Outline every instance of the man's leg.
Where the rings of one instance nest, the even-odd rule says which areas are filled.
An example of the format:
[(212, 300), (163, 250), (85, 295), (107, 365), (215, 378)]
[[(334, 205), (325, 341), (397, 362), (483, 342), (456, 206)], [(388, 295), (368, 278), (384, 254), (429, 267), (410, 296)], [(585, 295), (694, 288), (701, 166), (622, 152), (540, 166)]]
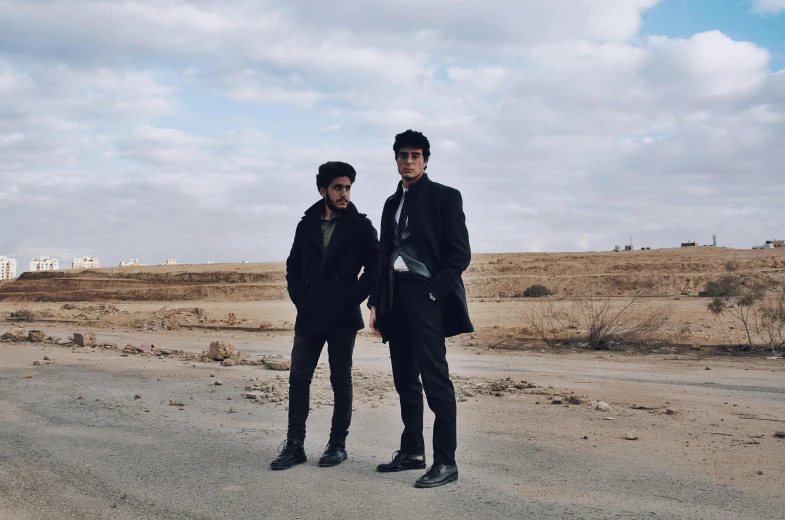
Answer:
[(420, 455), (425, 453), (423, 433), (423, 415), (424, 409), (422, 392), (423, 388), (420, 379), (420, 371), (413, 348), (413, 344), (408, 313), (399, 294), (399, 286), (404, 285), (411, 282), (400, 282), (395, 285), (394, 303), (391, 315), (391, 321), (393, 332), (390, 337), (389, 346), (393, 376), (396, 390), (399, 396), (401, 416), (404, 426), (404, 430), (401, 436), (400, 451), (414, 455)]
[(306, 435), (306, 423), (309, 413), (310, 386), (312, 381), (313, 374), (326, 339), (324, 336), (308, 337), (296, 334), (294, 340), (291, 362), (289, 389), (289, 403), (287, 439), (303, 443)]
[(412, 341), (412, 350), (416, 356), (429, 406), (435, 415), (433, 438), (434, 464), (454, 465), (457, 440), (457, 412), (454, 388), (449, 376), (449, 369), (446, 357), (446, 347), (444, 333), (443, 315), (440, 304), (429, 299), (427, 284), (421, 281), (410, 281), (402, 285), (400, 292), (402, 303), (407, 308)]
[(353, 393), (352, 380), (352, 357), (357, 333), (353, 331), (348, 333), (340, 333), (331, 335), (327, 338), (330, 369), (330, 378), (334, 396), (334, 407), (330, 437), (330, 442), (344, 446), (351, 422)]

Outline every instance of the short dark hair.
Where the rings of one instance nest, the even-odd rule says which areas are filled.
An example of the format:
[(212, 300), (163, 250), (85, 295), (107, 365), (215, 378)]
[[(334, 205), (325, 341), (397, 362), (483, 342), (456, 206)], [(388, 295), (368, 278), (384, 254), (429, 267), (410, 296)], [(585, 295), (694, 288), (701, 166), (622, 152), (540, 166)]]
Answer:
[(396, 135), (393, 147), (396, 156), (402, 147), (418, 148), (422, 150), (424, 160), (428, 161), (430, 154), (430, 144), (426, 136), (419, 132), (410, 129), (402, 133)]
[(345, 176), (349, 178), (352, 185), (355, 181), (356, 177), (356, 171), (350, 164), (338, 161), (328, 161), (319, 167), (316, 179), (317, 188), (328, 188), (334, 179)]

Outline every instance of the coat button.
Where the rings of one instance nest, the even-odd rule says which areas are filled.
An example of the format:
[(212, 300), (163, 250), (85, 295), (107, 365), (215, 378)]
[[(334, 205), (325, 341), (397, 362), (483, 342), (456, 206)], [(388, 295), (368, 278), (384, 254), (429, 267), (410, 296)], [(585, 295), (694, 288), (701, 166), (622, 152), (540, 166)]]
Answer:
[(333, 278), (336, 280), (340, 279), (339, 278), (339, 276), (337, 275)]

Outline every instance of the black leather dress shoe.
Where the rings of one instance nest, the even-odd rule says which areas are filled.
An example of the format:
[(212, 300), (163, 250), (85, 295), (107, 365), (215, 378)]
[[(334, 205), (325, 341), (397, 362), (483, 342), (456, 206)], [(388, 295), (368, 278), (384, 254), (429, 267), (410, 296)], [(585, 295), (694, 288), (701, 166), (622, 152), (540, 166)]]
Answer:
[(318, 463), (322, 467), (328, 467), (335, 466), (348, 459), (348, 454), (346, 451), (344, 446), (340, 444), (328, 443)]
[(416, 481), (415, 487), (420, 488), (428, 488), (437, 487), (458, 480), (458, 474), (457, 465), (434, 464), (425, 474)]
[(307, 458), (304, 451), (303, 443), (288, 439), (283, 442), (279, 448), (279, 455), (271, 464), (271, 468), (274, 470), (279, 470), (288, 469), (298, 464), (306, 462)]
[(382, 472), (396, 472), (405, 470), (420, 469), (425, 469), (426, 465), (425, 454), (419, 454), (415, 455), (400, 451), (396, 451), (393, 455), (392, 461), (389, 463), (382, 463), (377, 466), (377, 471)]

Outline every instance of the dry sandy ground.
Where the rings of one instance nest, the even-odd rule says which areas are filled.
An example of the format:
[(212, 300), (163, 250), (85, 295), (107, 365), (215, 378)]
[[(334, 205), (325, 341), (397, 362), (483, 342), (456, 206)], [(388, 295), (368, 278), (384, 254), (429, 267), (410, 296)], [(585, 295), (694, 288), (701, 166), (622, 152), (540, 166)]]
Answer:
[[(314, 465), (328, 435), (331, 408), (327, 370), (315, 377), (307, 449), (309, 463), (285, 472), (271, 472), (267, 468), (286, 432), (286, 402), (259, 404), (240, 397), (250, 380), (285, 383), (285, 374), (251, 366), (222, 367), (215, 363), (122, 355), (116, 350), (82, 349), (34, 344), (0, 344), (0, 517), (13, 519), (152, 518), (415, 518), (437, 514), (454, 518), (785, 518), (785, 441), (773, 435), (785, 428), (785, 362), (757, 357), (710, 356), (704, 351), (641, 353), (593, 351), (487, 350), (482, 336), (497, 327), (514, 336), (521, 302), (473, 302), (474, 319), (483, 326), (481, 333), (451, 341), (448, 356), (459, 390), (459, 483), (434, 490), (415, 490), (411, 485), (420, 472), (380, 475), (372, 470), (395, 450), (401, 426), (385, 348), (372, 335), (361, 333), (355, 356), (356, 409), (348, 445), (350, 460), (337, 468), (323, 469)], [(94, 330), (99, 340), (124, 345), (146, 342), (199, 354), (213, 340), (229, 340), (249, 355), (289, 353), (292, 335), (287, 331), (201, 330), (145, 330), (108, 324)], [(283, 302), (199, 302), (218, 323), (231, 311), (242, 324), (264, 322), (276, 328), (291, 327), (292, 308)], [(26, 325), (60, 337), (88, 329), (81, 324), (46, 323)], [(489, 382), (533, 383), (530, 390), (489, 391)], [(160, 310), (161, 302), (118, 305), (132, 313)], [(551, 404), (555, 395), (585, 397), (583, 404)], [(57, 360), (53, 365), (32, 366), (46, 355)], [(590, 402), (607, 401), (611, 410), (597, 411)], [(703, 312), (697, 305), (691, 318), (697, 327)], [(170, 406), (169, 400), (183, 400), (184, 408)], [(639, 440), (624, 439), (633, 430), (639, 434)], [(0, 312), (15, 308), (3, 303)]]

